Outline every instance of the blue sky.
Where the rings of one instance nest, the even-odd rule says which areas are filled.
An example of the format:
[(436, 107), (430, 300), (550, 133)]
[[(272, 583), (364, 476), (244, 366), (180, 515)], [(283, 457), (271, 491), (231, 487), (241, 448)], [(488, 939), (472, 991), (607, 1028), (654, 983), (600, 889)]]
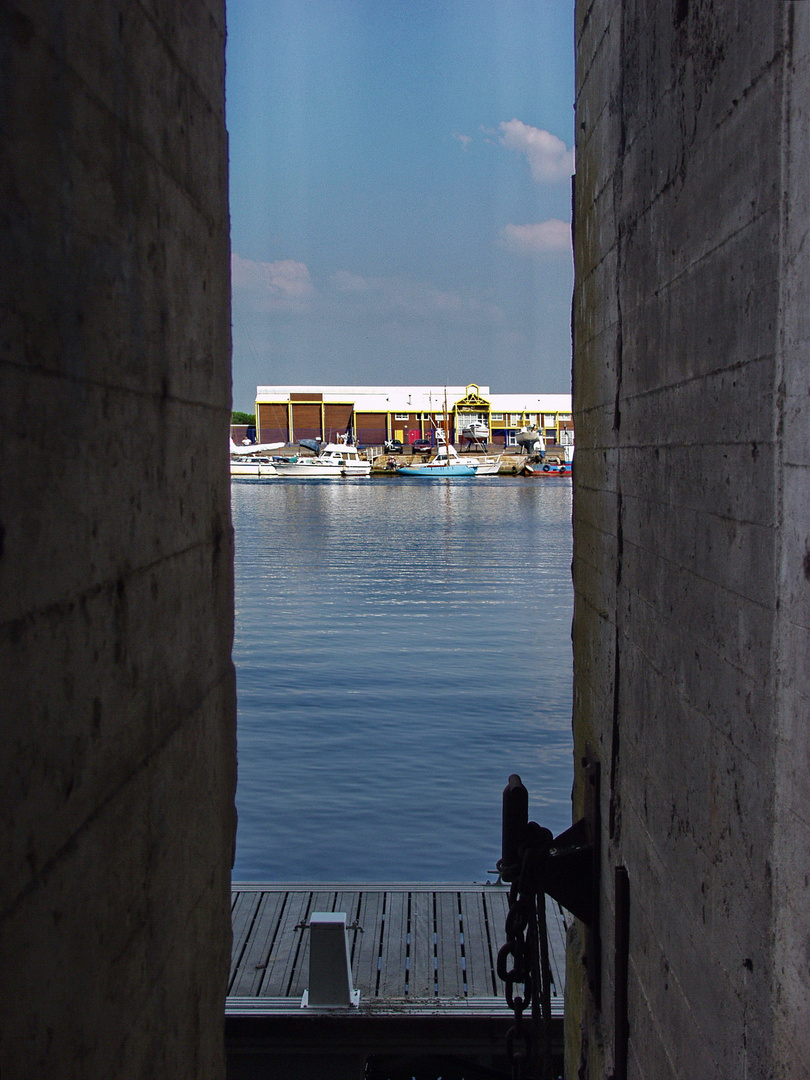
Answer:
[(227, 89), (232, 247), (234, 408), (252, 410), (256, 384), (484, 384), (496, 392), (567, 392), (570, 388), (570, 303), (573, 275), (569, 228), (573, 163), (573, 0), (228, 0)]

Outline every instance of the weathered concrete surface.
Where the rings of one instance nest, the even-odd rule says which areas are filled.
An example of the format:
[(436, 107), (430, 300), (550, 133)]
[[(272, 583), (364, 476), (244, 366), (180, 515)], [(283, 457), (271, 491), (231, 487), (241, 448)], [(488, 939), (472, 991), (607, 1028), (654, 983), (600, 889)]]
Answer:
[(577, 4), (577, 173), (575, 187), (574, 397), (578, 455), (575, 482), (575, 737), (578, 754), (593, 745), (603, 767), (602, 1007), (599, 1011), (583, 986), (577, 947), (572, 952), (568, 981), (567, 1073), (573, 1078), (609, 1076), (614, 1065), (613, 866), (624, 864), (630, 876), (629, 1077), (794, 1078), (810, 1074), (810, 902), (810, 765), (807, 735), (810, 605), (810, 363), (808, 359), (808, 233), (810, 3), (747, 0), (581, 0)]
[(5, 1080), (21, 1077), (218, 1077), (223, 1073), (221, 1017), (230, 957), (229, 879), (234, 831), (235, 707), (232, 663), (232, 539), (224, 452), (230, 416), (227, 160), (224, 121), (224, 9), (218, 0), (161, 3), (11, 0), (0, 14), (0, 200), (3, 264), (0, 346), (0, 661), (3, 689), (0, 747), (3, 830), (0, 902), (0, 1072)]

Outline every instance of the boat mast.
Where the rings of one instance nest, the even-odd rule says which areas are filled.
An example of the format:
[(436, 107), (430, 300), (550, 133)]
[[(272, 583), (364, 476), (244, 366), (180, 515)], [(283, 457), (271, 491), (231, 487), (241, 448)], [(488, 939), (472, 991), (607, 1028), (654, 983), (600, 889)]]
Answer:
[(449, 466), (450, 461), (449, 448), (449, 423), (447, 399), (447, 391), (445, 385), (444, 400), (444, 423), (445, 445), (445, 450), (446, 462)]

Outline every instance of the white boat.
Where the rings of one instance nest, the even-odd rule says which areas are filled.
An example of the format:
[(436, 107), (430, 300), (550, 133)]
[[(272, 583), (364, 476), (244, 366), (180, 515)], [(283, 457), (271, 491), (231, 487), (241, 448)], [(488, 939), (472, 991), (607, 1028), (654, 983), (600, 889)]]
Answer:
[(257, 454), (267, 455), (268, 452), (278, 449), (285, 445), (283, 442), (279, 442), (264, 444), (251, 443), (247, 440), (240, 446), (235, 443), (231, 437), (230, 442), (230, 453), (231, 457), (239, 456), (239, 457), (256, 455)]
[(489, 430), (486, 424), (478, 420), (470, 423), (462, 428), (461, 436), (463, 440), (473, 442), (487, 442), (489, 439)]
[(241, 456), (232, 455), (230, 459), (230, 477), (249, 477), (262, 478), (276, 476), (277, 471), (272, 461), (265, 457), (245, 455)]
[(267, 455), (268, 451), (279, 449), (284, 443), (256, 444), (247, 442), (241, 446), (237, 446), (231, 437), (230, 442), (230, 476), (235, 477), (268, 477), (276, 475), (276, 470), (273, 463)]
[(527, 454), (542, 453), (545, 443), (543, 434), (535, 427), (524, 427), (516, 433), (516, 441)]
[(318, 455), (311, 457), (297, 455), (284, 459), (274, 459), (274, 465), (279, 476), (286, 477), (322, 479), (326, 478), (367, 477), (371, 471), (371, 462), (362, 457), (357, 447), (341, 439), (339, 443), (328, 443), (323, 446)]
[(499, 455), (478, 457), (470, 457), (466, 456), (462, 459), (464, 463), (476, 466), (476, 476), (497, 475), (499, 472), (503, 455)]

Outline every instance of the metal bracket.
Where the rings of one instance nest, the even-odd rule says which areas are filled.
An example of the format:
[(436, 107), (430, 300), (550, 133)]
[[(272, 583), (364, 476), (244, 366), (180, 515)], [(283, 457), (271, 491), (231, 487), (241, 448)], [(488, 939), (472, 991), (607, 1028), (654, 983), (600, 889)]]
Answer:
[(555, 838), (550, 830), (528, 820), (528, 793), (517, 773), (511, 776), (503, 794), (502, 858), (496, 866), (503, 880), (528, 882), (536, 892), (546, 893), (586, 925), (586, 958), (589, 985), (598, 1007), (601, 978), (601, 948), (599, 930), (600, 863), (600, 764), (589, 749), (580, 764), (584, 776), (583, 799), (583, 816), (569, 828)]

